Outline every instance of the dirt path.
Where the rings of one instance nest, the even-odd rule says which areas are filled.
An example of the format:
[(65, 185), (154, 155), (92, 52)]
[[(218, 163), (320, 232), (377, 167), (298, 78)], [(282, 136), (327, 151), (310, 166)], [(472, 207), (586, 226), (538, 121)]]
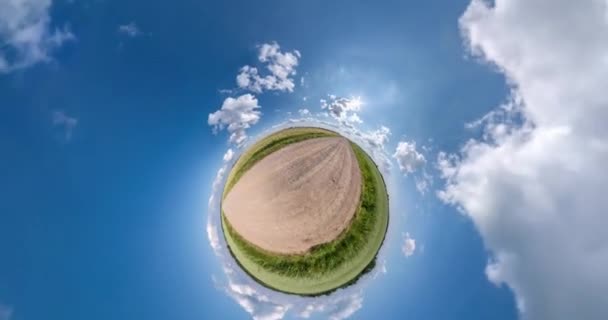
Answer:
[(243, 175), (223, 201), (223, 209), (227, 219), (237, 232), (247, 240), (263, 249), (273, 252), (286, 254), (303, 253), (313, 246), (333, 240), (348, 226), (358, 206), (361, 192), (361, 175), (356, 157), (348, 140), (340, 137), (310, 139), (289, 145), (269, 155), (257, 163)]

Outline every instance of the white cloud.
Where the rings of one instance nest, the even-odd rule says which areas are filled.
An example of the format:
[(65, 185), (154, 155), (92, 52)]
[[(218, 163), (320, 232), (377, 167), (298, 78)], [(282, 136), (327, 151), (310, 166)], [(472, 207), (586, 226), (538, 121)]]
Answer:
[(51, 53), (67, 41), (75, 38), (67, 27), (60, 29), (51, 27), (51, 18), (49, 14), (49, 9), (51, 5), (51, 0), (11, 0), (11, 1), (0, 1), (0, 73), (5, 73), (31, 66), (38, 63), (52, 61)]
[(415, 142), (400, 141), (393, 156), (397, 161), (400, 169), (402, 173), (406, 174), (410, 174), (414, 172), (424, 165), (426, 161), (425, 157), (417, 151)]
[(13, 312), (13, 310), (11, 307), (1, 304), (0, 305), (0, 320), (11, 320)]
[(315, 312), (323, 312), (325, 307), (324, 303), (321, 305), (317, 305), (313, 303), (310, 304), (306, 305), (304, 308), (298, 315), (301, 318), (307, 319), (308, 318)]
[[(227, 286), (225, 289), (228, 295), (229, 295), (251, 315), (254, 320), (275, 320), (282, 319), (291, 307), (291, 305), (272, 302), (269, 297), (258, 290), (252, 285), (241, 283), (240, 284), (236, 277), (231, 277)], [(234, 270), (229, 269), (227, 274), (233, 275)]]
[[(397, 161), (400, 172), (406, 176), (411, 174), (418, 192), (423, 195), (428, 191), (433, 181), (432, 176), (427, 171), (426, 166), (426, 159), (422, 153), (418, 151), (415, 141), (407, 142), (409, 141), (400, 141), (397, 146), (395, 151), (392, 156)], [(422, 146), (421, 150), (429, 150), (423, 146)]]
[(414, 254), (416, 247), (416, 243), (415, 239), (412, 238), (409, 233), (404, 233), (403, 238), (402, 251), (405, 256), (405, 257), (409, 257)]
[(329, 314), (329, 320), (340, 320), (348, 318), (351, 316), (363, 306), (363, 296), (359, 293), (355, 293), (347, 297), (347, 299), (343, 299), (332, 305), (333, 312)]
[(78, 119), (74, 117), (68, 116), (65, 112), (61, 111), (55, 111), (52, 115), (52, 122), (53, 126), (62, 129), (62, 138), (66, 141), (70, 141), (72, 137), (74, 130), (78, 123)]
[(385, 144), (389, 141), (389, 139), (391, 132), (389, 128), (382, 125), (379, 129), (367, 132), (362, 132), (362, 137), (370, 146), (376, 147), (380, 149), (384, 149)]
[[(267, 76), (261, 76), (257, 68), (247, 65), (241, 68), (239, 73), (236, 78), (237, 84), (239, 88), (248, 90), (257, 93), (261, 93), (266, 90), (287, 91), (292, 92), (294, 88), (293, 76), (296, 74), (296, 68), (299, 62), (301, 55), (299, 51), (295, 50), (291, 52), (282, 52), (279, 45), (275, 42), (263, 44), (259, 47), (258, 60), (264, 64), (269, 73)], [(213, 126), (215, 131), (220, 130), (226, 127), (231, 134), (229, 141), (241, 147), (247, 138), (245, 130), (259, 121), (261, 114), (256, 97), (251, 94), (245, 94), (235, 99), (230, 97), (225, 100), (221, 109), (209, 115), (209, 124)], [(233, 90), (221, 90), (222, 93), (229, 93)]]
[(257, 68), (247, 65), (241, 68), (236, 80), (239, 87), (257, 93), (261, 93), (266, 90), (287, 91), (292, 93), (295, 86), (293, 76), (296, 75), (296, 71), (301, 55), (299, 51), (295, 50), (291, 52), (282, 52), (279, 45), (275, 42), (262, 44), (259, 48), (258, 60), (264, 64), (269, 73), (265, 76), (261, 76)]
[(219, 130), (226, 128), (230, 134), (229, 141), (239, 146), (243, 144), (247, 138), (246, 130), (258, 122), (261, 116), (260, 107), (257, 98), (250, 94), (245, 94), (235, 98), (229, 97), (225, 99), (220, 109), (213, 113), (209, 114), (208, 120), (208, 124), (213, 126), (215, 134)]
[(363, 141), (368, 147), (368, 151), (369, 151), (381, 170), (384, 174), (388, 174), (392, 166), (391, 160), (385, 149), (385, 145), (388, 143), (391, 133), (390, 129), (385, 126), (380, 126), (380, 128), (375, 130), (364, 130), (358, 129), (355, 125), (348, 128), (353, 134), (363, 140)]
[[(220, 188), (222, 185), (224, 178), (224, 176), (227, 170), (227, 168), (224, 164), (224, 166), (220, 168), (216, 174), (216, 176), (212, 184), (212, 193), (209, 199), (208, 204), (209, 208), (210, 207), (216, 206), (215, 199), (216, 194), (220, 193)], [(211, 234), (210, 236), (209, 235), (211, 241)]]
[(334, 95), (329, 95), (327, 99), (320, 99), (321, 108), (327, 111), (329, 115), (330, 115), (339, 122), (344, 125), (350, 126), (363, 123), (357, 113), (361, 110), (363, 103), (360, 97), (347, 98), (343, 97), (337, 97)]
[(382, 260), (381, 269), (380, 268), (380, 273), (385, 274), (387, 274), (388, 270), (387, 269), (387, 260), (385, 259), (386, 260)]
[(224, 162), (228, 162), (232, 160), (234, 155), (234, 153), (232, 149), (230, 147), (226, 152), (223, 157)]
[(247, 281), (238, 277), (234, 269), (228, 268), (225, 273), (228, 275), (228, 284), (225, 288), (226, 293), (230, 296), (247, 312), (251, 315), (252, 319), (261, 320), (274, 320), (283, 319), (290, 311), (293, 316), (305, 319), (309, 318), (314, 315), (323, 318), (334, 320), (342, 320), (350, 317), (363, 306), (363, 296), (361, 290), (357, 290), (346, 294), (339, 293), (315, 298), (309, 298), (280, 295), (266, 290), (253, 283), (246, 285)]
[[(215, 250), (219, 250), (220, 246), (220, 241), (219, 236), (217, 230), (213, 225), (209, 224), (208, 224), (206, 228), (208, 239), (211, 247)], [(209, 203), (213, 203), (214, 202), (214, 198), (212, 195), (209, 199)]]
[(446, 181), (445, 189), (438, 194), (442, 199), (459, 207), (475, 224), (492, 254), (486, 269), (487, 277), (496, 284), (506, 284), (514, 291), (523, 319), (608, 319), (608, 236), (606, 232), (608, 200), (604, 193), (608, 186), (608, 172), (605, 167), (608, 162), (608, 96), (604, 93), (608, 85), (608, 23), (605, 16), (607, 1), (586, 1), (496, 0), (493, 6), (481, 0), (473, 0), (461, 18), (460, 24), (467, 43), (475, 55), (497, 67), (513, 86), (513, 97), (505, 106), (476, 124), (485, 130), (482, 139), (469, 141), (462, 149), (459, 156), (440, 154), (439, 166)]
[(299, 109), (298, 112), (300, 115), (300, 116), (304, 117), (312, 115), (311, 114), (311, 113), (308, 109), (304, 108), (303, 109)]
[(420, 174), (414, 176), (414, 180), (416, 188), (420, 194), (424, 195), (429, 189), (432, 184), (433, 180), (432, 176), (426, 171), (425, 167)]
[(141, 30), (139, 28), (135, 23), (136, 22), (130, 22), (130, 23), (118, 26), (118, 30), (119, 32), (126, 35), (130, 37), (136, 37), (142, 34)]
[(318, 300), (304, 304), (305, 305), (300, 306), (299, 311), (297, 314), (298, 318), (308, 319), (315, 313), (324, 315), (325, 318), (335, 320), (345, 319), (351, 316), (363, 306), (363, 297), (360, 290), (349, 294), (338, 296), (329, 297), (320, 301)]
[(346, 120), (348, 123), (357, 124), (361, 124), (363, 123), (362, 119), (357, 115), (359, 114), (354, 113), (352, 114), (346, 118)]

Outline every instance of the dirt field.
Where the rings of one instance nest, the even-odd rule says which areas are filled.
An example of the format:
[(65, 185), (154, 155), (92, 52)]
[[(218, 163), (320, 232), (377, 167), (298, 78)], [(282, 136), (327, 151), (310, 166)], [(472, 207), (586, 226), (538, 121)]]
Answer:
[(251, 243), (267, 251), (284, 254), (296, 254), (305, 252), (313, 246), (334, 240), (349, 224), (358, 207), (361, 191), (361, 175), (357, 160), (348, 140), (340, 137), (310, 139), (289, 145), (265, 157), (244, 174), (226, 196), (223, 202), (223, 208), (225, 216), (236, 231)]

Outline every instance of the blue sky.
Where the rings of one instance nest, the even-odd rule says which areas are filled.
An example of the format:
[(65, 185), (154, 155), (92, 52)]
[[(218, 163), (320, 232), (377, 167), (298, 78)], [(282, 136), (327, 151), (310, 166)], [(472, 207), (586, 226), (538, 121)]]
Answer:
[[(17, 0), (0, 4), (0, 320), (43, 319), (269, 319), (273, 318), (392, 319), (605, 319), (608, 315), (608, 240), (603, 229), (607, 203), (601, 191), (608, 187), (608, 176), (602, 165), (608, 161), (607, 99), (602, 92), (608, 83), (608, 5), (605, 1), (481, 0), (433, 1), (185, 1)], [(242, 149), (266, 131), (293, 123), (327, 125), (357, 140), (382, 164), (391, 194), (391, 225), (375, 271), (356, 285), (326, 298), (305, 299), (274, 293), (255, 284), (234, 267), (215, 228), (217, 210), (209, 199), (223, 183), (218, 171), (229, 166)]]

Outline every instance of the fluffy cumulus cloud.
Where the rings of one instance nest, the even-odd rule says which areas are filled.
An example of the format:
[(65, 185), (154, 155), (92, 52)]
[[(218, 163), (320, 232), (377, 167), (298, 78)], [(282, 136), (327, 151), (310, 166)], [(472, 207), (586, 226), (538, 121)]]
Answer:
[[(212, 192), (207, 205), (211, 208), (215, 206), (216, 195), (220, 190), (223, 186), (224, 177), (228, 169), (227, 165), (234, 157), (235, 153), (230, 147), (225, 153), (223, 157), (224, 162), (222, 167), (218, 170), (214, 179), (212, 183)], [(217, 230), (210, 229), (208, 225), (207, 231), (210, 243), (213, 248), (217, 249), (219, 245), (219, 238), (217, 234)]]
[(309, 110), (305, 108), (301, 108), (303, 109), (299, 109), (298, 112), (300, 116), (305, 117), (310, 116), (311, 114), (310, 110)]
[[(237, 76), (237, 83), (240, 88), (259, 94), (267, 90), (287, 91), (292, 92), (294, 88), (293, 77), (296, 73), (296, 68), (301, 56), (298, 50), (290, 52), (282, 52), (277, 42), (263, 44), (259, 47), (258, 60), (264, 64), (269, 74), (265, 76), (260, 76), (257, 68), (247, 65), (241, 68), (240, 72)], [(229, 142), (241, 147), (247, 138), (246, 130), (259, 121), (261, 114), (257, 99), (254, 95), (247, 93), (236, 98), (230, 97), (225, 99), (221, 108), (216, 112), (209, 114), (208, 124), (214, 127), (214, 133), (226, 128), (230, 135)], [(235, 90), (221, 90), (222, 93), (232, 94)]]
[(228, 162), (232, 160), (234, 155), (234, 153), (232, 149), (228, 149), (224, 155), (223, 158), (224, 162)]
[(41, 62), (48, 62), (52, 60), (51, 53), (69, 40), (73, 40), (74, 36), (67, 27), (61, 29), (52, 27), (49, 12), (51, 5), (51, 0), (12, 0), (8, 1), (0, 1), (0, 74), (28, 67)]
[(378, 129), (362, 133), (361, 135), (364, 140), (370, 145), (377, 148), (384, 149), (385, 145), (389, 140), (391, 133), (390, 129), (384, 126), (380, 126), (380, 128)]
[(373, 130), (362, 130), (354, 126), (346, 126), (353, 135), (358, 138), (364, 143), (381, 170), (385, 174), (389, 174), (390, 170), (392, 167), (391, 159), (387, 153), (385, 147), (390, 138), (391, 132), (389, 128), (385, 126), (381, 126), (377, 129)]
[(132, 37), (136, 37), (142, 34), (141, 30), (139, 28), (135, 23), (136, 22), (130, 22), (130, 23), (118, 26), (118, 32), (127, 36)]
[(258, 122), (261, 116), (260, 106), (256, 97), (250, 94), (245, 94), (235, 98), (229, 97), (225, 99), (220, 109), (213, 113), (209, 114), (208, 119), (208, 124), (212, 126), (215, 134), (220, 130), (226, 129), (230, 134), (229, 141), (239, 146), (243, 144), (247, 138), (246, 130)]
[(53, 126), (61, 130), (61, 134), (62, 138), (66, 141), (70, 141), (72, 137), (74, 130), (78, 124), (78, 119), (69, 115), (62, 111), (55, 111), (52, 115), (52, 122)]
[(344, 125), (350, 126), (363, 123), (357, 112), (360, 111), (363, 104), (359, 97), (349, 98), (341, 97), (337, 97), (334, 95), (329, 95), (327, 99), (321, 99), (320, 101), (322, 109), (326, 110), (329, 114), (331, 116)]
[(272, 301), (270, 297), (256, 288), (255, 285), (247, 284), (247, 281), (241, 280), (239, 281), (237, 276), (233, 273), (235, 272), (231, 267), (227, 267), (225, 271), (229, 277), (228, 285), (224, 288), (228, 294), (251, 315), (254, 320), (277, 320), (283, 318), (292, 305), (288, 303), (285, 304)]
[[(433, 180), (431, 175), (427, 171), (425, 166), (427, 161), (422, 152), (417, 149), (415, 141), (400, 141), (397, 146), (392, 156), (397, 162), (400, 172), (405, 175), (412, 175), (415, 186), (419, 193), (424, 195), (429, 189)], [(425, 150), (424, 145), (421, 149)]]
[(402, 253), (407, 257), (409, 257), (413, 255), (416, 249), (416, 243), (415, 239), (412, 238), (409, 233), (405, 233), (403, 236)]
[(604, 93), (608, 85), (608, 37), (607, 2), (598, 0), (573, 1), (565, 0), (496, 0), (492, 4), (479, 0), (473, 0), (460, 20), (462, 32), (473, 54), (493, 65), (504, 74), (513, 88), (513, 95), (506, 104), (477, 123), (485, 130), (482, 138), (469, 141), (458, 155), (440, 154), (439, 165), (447, 185), (439, 194), (442, 199), (457, 206), (474, 222), (491, 254), (486, 271), (488, 278), (496, 284), (505, 284), (514, 290), (523, 319), (608, 319), (608, 236), (606, 232), (608, 200), (604, 193), (608, 188), (608, 125), (608, 96)]
[(239, 73), (236, 78), (237, 84), (240, 88), (252, 91), (258, 93), (269, 90), (293, 92), (295, 86), (293, 76), (296, 76), (296, 71), (301, 55), (299, 51), (295, 50), (291, 52), (283, 52), (277, 42), (263, 44), (259, 47), (258, 60), (265, 66), (267, 75), (261, 75), (257, 68), (247, 65), (241, 68)]
[(328, 319), (333, 320), (340, 320), (349, 318), (363, 306), (363, 298), (361, 292), (355, 292), (355, 293), (334, 299), (328, 303), (325, 303), (325, 309), (329, 309), (328, 315)]
[[(213, 181), (212, 186), (212, 193), (209, 199), (208, 203), (209, 207), (214, 207), (216, 204), (216, 195), (219, 191), (222, 186), (222, 184), (225, 174), (227, 170), (227, 168), (224, 164), (224, 166), (220, 168), (216, 174), (216, 176)], [(210, 241), (214, 242), (210, 236)]]
[(414, 172), (424, 165), (426, 161), (425, 157), (421, 153), (417, 151), (415, 142), (401, 141), (397, 145), (394, 155), (393, 153), (393, 158), (395, 158), (398, 164), (400, 171), (406, 175)]

